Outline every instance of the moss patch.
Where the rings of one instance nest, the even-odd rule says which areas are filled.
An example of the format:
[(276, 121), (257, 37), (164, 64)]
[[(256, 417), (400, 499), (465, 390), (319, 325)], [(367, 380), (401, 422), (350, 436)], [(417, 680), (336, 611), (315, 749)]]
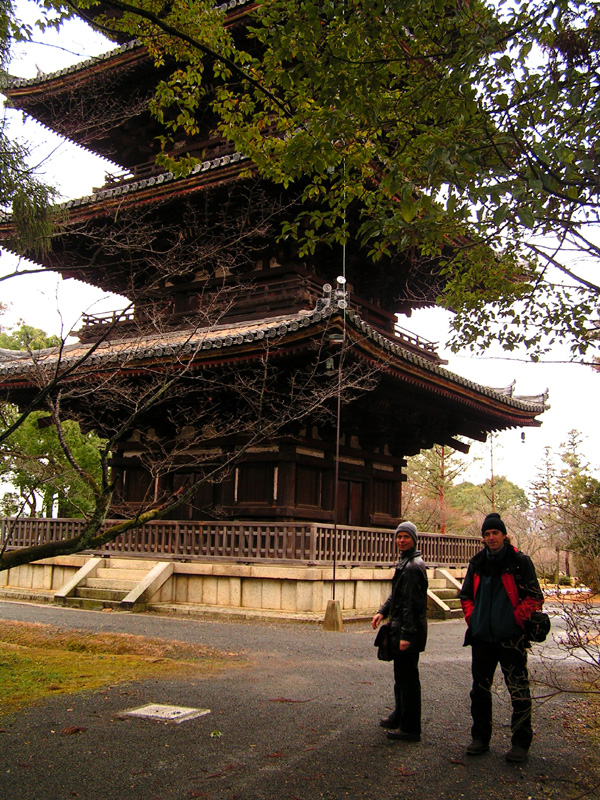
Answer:
[(159, 677), (167, 678), (184, 674), (202, 678), (226, 667), (245, 663), (236, 653), (224, 652), (204, 646), (123, 634), (93, 634), (86, 631), (65, 630), (48, 625), (0, 621), (0, 714), (14, 712), (54, 694), (71, 694), (120, 683)]

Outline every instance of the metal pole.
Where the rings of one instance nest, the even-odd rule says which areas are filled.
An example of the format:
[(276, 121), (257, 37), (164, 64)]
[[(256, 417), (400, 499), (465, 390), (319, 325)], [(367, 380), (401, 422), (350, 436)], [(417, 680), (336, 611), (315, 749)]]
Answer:
[[(337, 542), (338, 538), (339, 504), (339, 479), (341, 424), (341, 402), (342, 374), (344, 351), (346, 340), (346, 304), (345, 295), (342, 307), (343, 313), (343, 319), (342, 342), (338, 362), (337, 400), (336, 423), (336, 442), (334, 488), (334, 513), (332, 591), (332, 600), (336, 599)], [(342, 246), (342, 277), (338, 279), (338, 290), (341, 285), (345, 289), (346, 281), (345, 275), (346, 267), (346, 247), (344, 242)]]
[(333, 554), (332, 589), (332, 600), (328, 601), (324, 624), (324, 630), (342, 631), (343, 627), (340, 603), (335, 599), (336, 589), (337, 545), (339, 510), (339, 478), (341, 426), (341, 399), (342, 373), (344, 350), (346, 339), (346, 310), (347, 305), (346, 278), (346, 246), (344, 241), (342, 248), (342, 276), (338, 277), (335, 300), (337, 307), (343, 310), (343, 323), (341, 349), (339, 354), (338, 365), (337, 400), (336, 425), (336, 443), (334, 481), (334, 501)]
[(493, 451), (493, 440), (495, 434), (491, 433), (490, 438), (490, 455), (491, 477), (491, 506), (493, 511), (495, 511), (495, 499), (494, 476)]

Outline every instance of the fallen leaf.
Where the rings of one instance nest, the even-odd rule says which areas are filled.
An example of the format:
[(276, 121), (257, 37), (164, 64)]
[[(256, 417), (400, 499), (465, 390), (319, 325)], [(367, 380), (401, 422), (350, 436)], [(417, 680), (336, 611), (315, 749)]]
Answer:
[(230, 763), (218, 772), (212, 773), (205, 776), (208, 778), (212, 778), (219, 777), (226, 773), (226, 772), (234, 770), (239, 767), (245, 765), (241, 764)]
[(413, 776), (417, 774), (416, 772), (412, 772), (408, 770), (404, 767), (402, 766), (398, 767), (392, 766), (392, 770), (393, 769), (399, 772), (402, 777), (406, 777)]
[(302, 700), (287, 698), (281, 697), (276, 698), (269, 698), (270, 702), (293, 703), (304, 703), (311, 702), (312, 699)]
[(60, 731), (60, 735), (71, 735), (84, 732), (88, 729), (86, 727), (74, 726), (69, 726)]

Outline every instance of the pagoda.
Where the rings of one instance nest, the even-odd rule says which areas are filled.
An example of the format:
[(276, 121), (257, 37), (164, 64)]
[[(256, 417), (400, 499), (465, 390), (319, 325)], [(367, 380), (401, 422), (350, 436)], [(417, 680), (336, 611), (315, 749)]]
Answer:
[[(464, 438), (485, 442), (488, 432), (539, 424), (546, 397), (517, 398), (511, 390), (493, 390), (449, 372), (431, 343), (398, 328), (398, 317), (409, 317), (413, 309), (433, 305), (442, 283), (433, 262), (400, 251), (374, 264), (355, 238), (337, 251), (319, 246), (311, 256), (300, 256), (295, 242), (279, 238), (282, 223), (298, 214), (301, 191), (268, 183), (255, 172), (245, 155), (215, 133), (215, 120), (208, 102), (199, 113), (199, 135), (175, 142), (172, 154), (199, 158), (189, 173), (180, 177), (157, 166), (159, 125), (147, 107), (157, 82), (173, 65), (157, 68), (142, 44), (127, 41), (102, 57), (31, 80), (14, 79), (3, 89), (11, 105), (74, 143), (110, 160), (116, 169), (94, 193), (62, 204), (62, 231), (44, 256), (27, 255), (45, 268), (128, 298), (127, 313), (85, 317), (76, 344), (40, 353), (41, 363), (66, 369), (93, 349), (88, 368), (98, 374), (118, 368), (140, 384), (159, 369), (185, 372), (188, 389), (164, 405), (155, 405), (115, 446), (112, 467), (118, 486), (113, 514), (127, 514), (144, 504), (152, 480), (146, 460), (157, 440), (164, 451), (198, 428), (194, 416), (203, 376), (260, 372), (268, 355), (272, 383), (281, 394), (295, 372), (318, 362), (320, 380), (333, 380), (343, 351), (345, 363), (361, 367), (370, 380), (336, 416), (333, 398), (328, 405), (330, 414), (292, 420), (265, 442), (243, 449), (244, 436), (206, 433), (202, 460), (195, 463), (192, 450), (160, 478), (159, 492), (175, 492), (212, 463), (210, 453), (244, 452), (222, 480), (200, 483), (197, 494), (177, 510), (177, 519), (324, 521), (355, 526), (393, 527), (399, 518), (406, 457), (437, 444), (468, 451)], [(35, 390), (35, 383), (15, 353), (0, 355), (0, 387), (5, 398), (23, 405)], [(227, 19), (230, 26), (242, 24), (250, 5), (240, 0), (228, 4)], [(235, 393), (223, 392), (218, 401), (235, 414)], [(2, 243), (11, 249), (11, 222), (0, 223)], [(93, 408), (88, 424), (97, 426), (103, 415)]]

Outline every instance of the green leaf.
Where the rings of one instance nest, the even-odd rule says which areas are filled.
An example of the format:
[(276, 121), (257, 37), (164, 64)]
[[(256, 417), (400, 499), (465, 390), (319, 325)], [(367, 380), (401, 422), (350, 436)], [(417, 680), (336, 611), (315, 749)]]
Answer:
[(509, 209), (507, 205), (503, 204), (494, 211), (493, 217), (493, 221), (494, 225), (499, 226), (503, 224), (506, 219), (508, 215)]
[(402, 200), (400, 204), (400, 212), (402, 217), (406, 223), (410, 223), (415, 217), (417, 213), (417, 204), (413, 202)]
[(516, 210), (517, 215), (521, 223), (526, 227), (532, 229), (535, 224), (535, 218), (533, 213), (531, 209), (527, 207), (522, 207)]

